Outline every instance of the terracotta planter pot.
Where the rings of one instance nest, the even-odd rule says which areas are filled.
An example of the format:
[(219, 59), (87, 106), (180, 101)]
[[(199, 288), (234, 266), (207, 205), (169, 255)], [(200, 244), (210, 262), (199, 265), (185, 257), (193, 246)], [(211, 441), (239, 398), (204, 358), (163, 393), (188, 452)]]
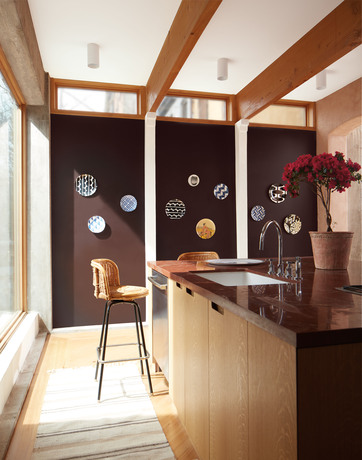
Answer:
[(309, 232), (311, 240), (314, 260), (315, 267), (318, 269), (332, 270), (347, 269), (349, 261), (351, 247), (353, 235), (353, 232)]

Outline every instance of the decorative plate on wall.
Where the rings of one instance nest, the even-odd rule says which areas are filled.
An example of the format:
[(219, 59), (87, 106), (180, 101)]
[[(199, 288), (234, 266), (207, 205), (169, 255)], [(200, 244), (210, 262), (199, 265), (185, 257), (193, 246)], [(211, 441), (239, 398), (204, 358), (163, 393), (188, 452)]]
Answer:
[(173, 199), (168, 202), (165, 207), (165, 211), (167, 216), (171, 219), (181, 219), (184, 215), (186, 211), (186, 209), (185, 205), (181, 200), (177, 199)]
[(215, 234), (216, 228), (216, 227), (213, 221), (207, 218), (204, 218), (199, 221), (196, 226), (196, 232), (200, 238), (205, 239), (209, 239)]
[(121, 198), (120, 203), (120, 205), (123, 211), (127, 212), (131, 212), (135, 210), (137, 207), (137, 201), (135, 197), (131, 195), (125, 195)]
[(262, 221), (265, 217), (265, 209), (264, 207), (260, 205), (255, 205), (251, 210), (251, 216), (254, 221)]
[(100, 216), (92, 216), (88, 221), (88, 227), (91, 232), (96, 233), (101, 233), (105, 229), (106, 223), (104, 219)]
[(221, 184), (217, 184), (214, 188), (214, 194), (216, 198), (222, 200), (226, 198), (229, 194), (229, 190), (227, 185), (220, 183)]
[(287, 191), (285, 190), (285, 186), (282, 184), (272, 184), (269, 189), (269, 197), (273, 202), (278, 204), (284, 202), (287, 195)]
[(200, 181), (199, 176), (195, 174), (193, 174), (189, 176), (188, 181), (189, 185), (194, 187), (198, 185)]
[(293, 214), (291, 214), (284, 218), (284, 228), (287, 233), (295, 235), (296, 234), (301, 230), (302, 224), (301, 220), (298, 215)]
[(87, 174), (84, 174), (77, 177), (75, 183), (75, 188), (78, 193), (83, 196), (90, 196), (94, 194), (96, 192), (97, 188), (97, 182), (95, 178), (91, 175)]

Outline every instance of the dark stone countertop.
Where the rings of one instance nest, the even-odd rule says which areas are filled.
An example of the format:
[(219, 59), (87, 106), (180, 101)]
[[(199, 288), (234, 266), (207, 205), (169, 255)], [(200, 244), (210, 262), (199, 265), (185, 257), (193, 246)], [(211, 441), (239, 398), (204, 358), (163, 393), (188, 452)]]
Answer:
[[(315, 270), (312, 257), (304, 257), (302, 261), (302, 282), (290, 281), (284, 285), (224, 286), (197, 276), (197, 272), (218, 271), (236, 271), (245, 270), (263, 275), (267, 275), (267, 262), (257, 265), (216, 267), (204, 262), (184, 261), (164, 261), (148, 262), (148, 266), (171, 279), (185, 286), (215, 303), (298, 348), (332, 345), (362, 342), (362, 296), (342, 291), (336, 288), (349, 285), (362, 285), (361, 262), (351, 261), (347, 270)], [(292, 260), (291, 257), (283, 260)]]

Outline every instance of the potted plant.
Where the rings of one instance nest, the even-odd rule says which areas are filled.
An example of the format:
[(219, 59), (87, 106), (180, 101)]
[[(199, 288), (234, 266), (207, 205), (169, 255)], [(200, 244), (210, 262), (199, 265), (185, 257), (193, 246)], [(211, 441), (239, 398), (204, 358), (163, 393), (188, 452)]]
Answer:
[[(329, 153), (325, 153), (316, 156), (308, 155), (300, 155), (295, 162), (289, 163), (285, 166), (282, 178), (286, 183), (285, 188), (292, 197), (298, 196), (301, 182), (309, 183), (324, 207), (327, 226), (327, 232), (309, 232), (311, 237), (314, 260), (316, 268), (331, 269), (336, 269), (347, 268), (353, 233), (354, 232), (333, 232), (332, 227), (332, 217), (330, 212), (331, 198), (331, 194), (336, 191), (340, 193), (344, 192), (351, 186), (352, 182), (356, 182), (360, 183), (362, 176), (358, 171), (362, 168), (358, 163), (354, 163), (351, 159), (345, 160), (343, 153), (335, 152), (335, 155)], [(341, 250), (345, 253), (340, 255)]]

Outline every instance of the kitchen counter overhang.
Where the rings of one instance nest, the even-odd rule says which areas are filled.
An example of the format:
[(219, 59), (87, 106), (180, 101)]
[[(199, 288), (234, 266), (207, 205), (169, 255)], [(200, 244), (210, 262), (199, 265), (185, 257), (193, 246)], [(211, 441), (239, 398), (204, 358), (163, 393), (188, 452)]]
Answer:
[(233, 266), (216, 267), (204, 262), (184, 261), (162, 261), (148, 262), (148, 266), (172, 280), (203, 296), (218, 306), (224, 308), (263, 329), (293, 346), (301, 348), (362, 342), (362, 296), (344, 292), (338, 289), (345, 285), (361, 284), (361, 263), (352, 261), (347, 270), (319, 270), (314, 268), (313, 258), (306, 257), (302, 259), (302, 280), (298, 282), (280, 278), (288, 284), (276, 284), (241, 286), (225, 286), (198, 276), (203, 272), (228, 271), (246, 271), (267, 276), (267, 262), (258, 265), (237, 267)]

